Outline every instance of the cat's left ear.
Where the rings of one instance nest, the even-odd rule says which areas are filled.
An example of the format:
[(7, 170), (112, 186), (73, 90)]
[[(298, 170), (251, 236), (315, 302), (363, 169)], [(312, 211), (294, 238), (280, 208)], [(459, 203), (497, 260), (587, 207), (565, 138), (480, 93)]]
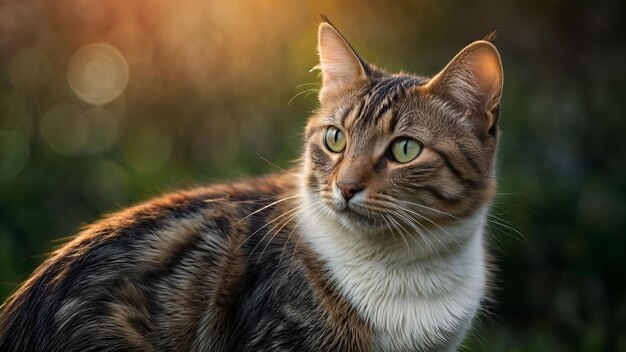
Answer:
[[(491, 112), (498, 108), (501, 96), (503, 84), (503, 71), (500, 56), (494, 45), (487, 41), (481, 40), (469, 45), (457, 54), (447, 66), (427, 83), (426, 88), (436, 94), (440, 94), (452, 100), (452, 102), (465, 112), (482, 114)], [(495, 121), (487, 121), (491, 125)], [(492, 118), (491, 114), (486, 114)]]
[(340, 90), (352, 86), (356, 83), (367, 78), (365, 64), (342, 35), (337, 30), (334, 26), (327, 22), (322, 22), (319, 27), (318, 36), (318, 49), (320, 61), (319, 68), (321, 69), (323, 80), (323, 85), (320, 94), (320, 100), (323, 100), (324, 96), (331, 92)]

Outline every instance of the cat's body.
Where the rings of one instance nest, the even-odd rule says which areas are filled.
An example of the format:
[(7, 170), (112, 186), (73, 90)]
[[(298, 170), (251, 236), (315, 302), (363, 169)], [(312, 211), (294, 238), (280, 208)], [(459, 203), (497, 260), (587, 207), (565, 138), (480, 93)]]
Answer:
[(324, 86), (320, 94), (321, 108), (307, 125), (305, 151), (300, 164), (291, 171), (267, 177), (172, 194), (115, 214), (89, 227), (46, 261), (6, 304), (0, 316), (0, 351), (452, 351), (460, 344), (484, 298), (487, 274), (483, 240), (483, 224), (495, 187), (494, 162), (497, 143), (497, 118), (502, 72), (496, 50), (488, 42), (477, 42), (465, 49), (440, 74), (431, 79), (405, 75), (388, 75), (361, 60), (333, 27), (325, 23), (320, 26), (320, 52)]
[[(295, 177), (292, 173), (247, 182), (172, 194), (114, 215), (92, 226), (43, 265), (4, 313), (1, 329), (0, 350), (5, 351), (230, 351), (339, 351), (363, 351), (371, 342), (371, 331), (326, 279), (319, 261), (296, 231), (287, 241), (294, 224), (290, 222), (270, 240), (277, 227), (267, 237), (265, 231), (253, 232), (289, 208), (287, 204), (265, 207), (293, 193)], [(329, 306), (334, 316), (324, 316)]]

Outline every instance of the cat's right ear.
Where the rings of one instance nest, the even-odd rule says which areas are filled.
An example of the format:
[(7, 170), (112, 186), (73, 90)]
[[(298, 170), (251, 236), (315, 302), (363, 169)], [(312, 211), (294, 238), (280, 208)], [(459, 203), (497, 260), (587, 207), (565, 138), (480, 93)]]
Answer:
[(364, 62), (352, 48), (342, 35), (328, 22), (322, 22), (319, 27), (318, 34), (318, 51), (320, 59), (319, 69), (321, 69), (323, 80), (323, 85), (320, 94), (320, 100), (330, 93), (352, 86), (354, 83), (367, 78)]

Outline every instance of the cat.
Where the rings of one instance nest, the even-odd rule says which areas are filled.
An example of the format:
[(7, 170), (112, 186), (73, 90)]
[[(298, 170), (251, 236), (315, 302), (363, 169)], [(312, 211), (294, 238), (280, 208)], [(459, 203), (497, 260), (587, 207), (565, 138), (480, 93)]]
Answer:
[(0, 351), (456, 351), (469, 329), (487, 292), (489, 273), (483, 234), (488, 208), (496, 192), (495, 160), (499, 136), (497, 126), (503, 81), (502, 64), (497, 50), (489, 40), (476, 41), (459, 52), (442, 71), (430, 78), (406, 74), (390, 74), (364, 61), (330, 22), (324, 21), (319, 25), (318, 42), (322, 87), (319, 93), (320, 107), (309, 120), (305, 130), (304, 153), (295, 168), (278, 174), (172, 193), (105, 217), (87, 228), (48, 258), (4, 304), (0, 319)]

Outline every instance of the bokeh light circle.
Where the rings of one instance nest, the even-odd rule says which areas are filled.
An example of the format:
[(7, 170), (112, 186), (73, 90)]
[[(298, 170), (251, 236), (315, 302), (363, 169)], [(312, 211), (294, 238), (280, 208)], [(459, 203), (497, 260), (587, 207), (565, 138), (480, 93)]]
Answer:
[(82, 116), (82, 112), (79, 106), (75, 104), (67, 102), (60, 102), (49, 109), (43, 116), (39, 123), (39, 128), (42, 136), (50, 148), (61, 155), (70, 155), (78, 153), (82, 149), (89, 137), (89, 122)]
[(122, 54), (115, 48), (109, 44), (101, 43), (95, 43), (81, 47), (71, 58), (68, 66), (67, 75), (69, 84), (74, 93), (81, 99), (86, 102), (95, 105), (103, 105), (115, 99), (121, 95), (126, 87), (129, 77), (129, 68), (126, 60)]

